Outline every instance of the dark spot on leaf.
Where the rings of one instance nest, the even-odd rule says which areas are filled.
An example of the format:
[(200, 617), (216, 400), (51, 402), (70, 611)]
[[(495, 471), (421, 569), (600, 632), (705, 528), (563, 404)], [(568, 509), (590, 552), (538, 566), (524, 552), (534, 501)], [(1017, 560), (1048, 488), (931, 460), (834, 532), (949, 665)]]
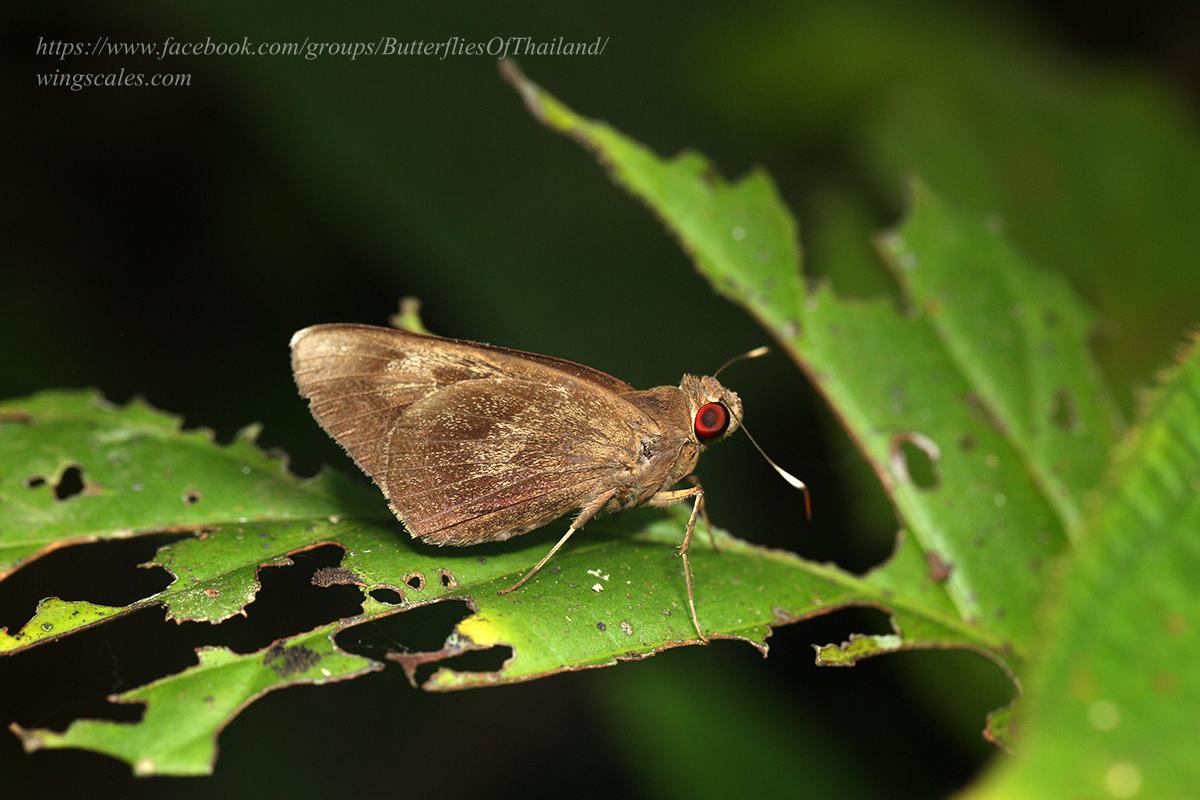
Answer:
[(77, 465), (72, 465), (65, 470), (54, 489), (54, 494), (57, 500), (64, 501), (83, 492), (84, 486), (82, 469)]
[(35, 489), (45, 485), (46, 481), (45, 477), (38, 475), (29, 476), (25, 481), (25, 486), (31, 489)]
[(1043, 314), (1043, 321), (1047, 328), (1055, 328), (1059, 323), (1059, 318), (1056, 312), (1052, 310), (1046, 310)]
[(964, 399), (971, 414), (975, 419), (1001, 432), (1005, 432), (1003, 426), (995, 416), (990, 407), (974, 392), (967, 392)]
[(198, 490), (190, 490), (185, 492), (182, 499), (188, 505), (194, 505), (199, 502), (202, 496)]
[(931, 580), (937, 583), (944, 583), (950, 576), (953, 570), (953, 564), (946, 561), (935, 551), (931, 551), (925, 555), (929, 569), (928, 573)]
[(32, 424), (33, 420), (33, 416), (26, 412), (15, 410), (6, 411), (0, 412), (0, 423), (9, 423)]
[(1006, 609), (1002, 607), (998, 607), (995, 611), (994, 615), (996, 619), (1003, 619), (1006, 615)]
[(425, 586), (425, 578), (421, 572), (414, 572), (404, 577), (404, 582), (413, 589), (419, 591), (423, 591)]
[(299, 645), (291, 647), (286, 647), (281, 644), (275, 644), (268, 649), (264, 655), (263, 663), (281, 677), (287, 677), (307, 671), (316, 665), (320, 661), (321, 656), (309, 648)]
[(214, 599), (220, 595), (220, 591), (217, 589), (212, 587), (204, 588), (204, 594), (208, 597)]
[(596, 623), (596, 627), (600, 632), (606, 631), (607, 627), (604, 622), (601, 621)]
[(1153, 679), (1153, 687), (1157, 693), (1168, 696), (1173, 695), (1178, 691), (1179, 681), (1176, 675), (1172, 673), (1163, 671), (1156, 674)]
[(1069, 432), (1077, 429), (1078, 419), (1073, 397), (1067, 389), (1061, 388), (1055, 392), (1052, 402), (1050, 417), (1051, 422), (1060, 429)]
[(393, 589), (382, 587), (370, 591), (370, 596), (377, 601), (383, 603), (391, 605), (401, 604), (404, 600), (403, 594)]
[(972, 451), (976, 445), (976, 441), (973, 435), (966, 433), (959, 437), (958, 444), (961, 449), (965, 451)]
[(447, 569), (440, 569), (439, 573), (441, 585), (445, 588), (452, 588), (458, 586), (457, 581), (452, 572)]
[(903, 432), (892, 437), (890, 447), (892, 471), (900, 481), (909, 481), (922, 490), (935, 488), (941, 483), (935, 466), (941, 455), (937, 444), (923, 434), (915, 432)]
[(1176, 613), (1171, 613), (1166, 616), (1165, 621), (1165, 626), (1167, 634), (1173, 637), (1180, 637), (1187, 634), (1190, 627), (1187, 619), (1182, 614)]
[(312, 585), (325, 588), (335, 585), (361, 585), (361, 581), (357, 574), (347, 568), (339, 566), (318, 568), (313, 574), (311, 581)]

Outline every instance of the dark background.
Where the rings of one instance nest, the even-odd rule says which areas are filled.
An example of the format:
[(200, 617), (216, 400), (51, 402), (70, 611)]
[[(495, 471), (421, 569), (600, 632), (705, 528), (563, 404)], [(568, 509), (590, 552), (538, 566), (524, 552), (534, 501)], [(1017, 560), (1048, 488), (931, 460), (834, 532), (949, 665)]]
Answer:
[[(650, 214), (611, 183), (588, 154), (533, 122), (488, 57), (296, 58), (55, 59), (34, 55), (37, 39), (256, 40), (486, 39), (496, 35), (611, 39), (603, 57), (524, 57), (524, 71), (582, 113), (605, 119), (663, 154), (694, 146), (732, 177), (763, 164), (799, 216), (808, 274), (858, 296), (894, 292), (868, 238), (902, 213), (904, 176), (919, 173), (955, 203), (1002, 215), (1014, 240), (1046, 268), (1061, 270), (1100, 312), (1096, 351), (1126, 410), (1196, 316), (1197, 100), (1200, 88), (1200, 14), (1166, 6), (1122, 13), (1062, 5), (820, 3), (788, 5), (524, 8), (406, 4), (385, 9), (280, 3), (145, 7), (105, 14), (20, 11), (3, 28), (6, 123), (0, 397), (46, 388), (95, 386), (119, 403), (136, 395), (226, 439), (248, 421), (264, 422), (263, 445), (286, 448), (298, 473), (354, 468), (311, 420), (290, 379), (286, 344), (293, 330), (322, 321), (384, 323), (402, 295), (418, 295), (433, 331), (573, 358), (643, 387), (677, 382), (680, 372), (705, 372), (766, 338), (746, 316), (714, 295)], [(81, 751), (23, 755), (14, 736), (0, 735), (0, 772), (7, 797), (105, 792), (194, 796), (516, 793), (738, 795), (753, 791), (852, 797), (943, 796), (965, 785), (995, 753), (980, 737), (984, 713), (1010, 699), (1012, 687), (994, 666), (968, 653), (908, 653), (867, 662), (852, 670), (816, 669), (810, 645), (887, 627), (881, 613), (850, 610), (775, 632), (770, 660), (735, 642), (669, 652), (644, 663), (441, 697), (411, 690), (396, 669), (343, 685), (288, 689), (256, 702), (223, 733), (215, 778), (132, 780), (126, 765)], [(729, 372), (757, 438), (813, 488), (817, 519), (803, 524), (797, 497), (738, 439), (711, 453), (700, 467), (714, 520), (747, 539), (863, 571), (886, 557), (897, 525), (886, 499), (820, 399), (782, 355)], [(193, 645), (218, 641), (252, 648), (338, 615), (347, 598), (304, 590), (320, 552), (268, 581), (248, 623), (216, 633), (143, 614), (0, 663), (0, 721), (62, 726), (77, 716), (115, 714), (102, 697), (183, 667)], [(80, 547), (42, 560), (0, 585), (0, 626), (22, 624), (42, 595), (125, 603), (158, 588), (135, 568), (161, 541)], [(188, 89), (38, 88), (35, 72), (110, 70), (192, 72)], [(437, 642), (454, 621), (428, 616), (379, 637)]]

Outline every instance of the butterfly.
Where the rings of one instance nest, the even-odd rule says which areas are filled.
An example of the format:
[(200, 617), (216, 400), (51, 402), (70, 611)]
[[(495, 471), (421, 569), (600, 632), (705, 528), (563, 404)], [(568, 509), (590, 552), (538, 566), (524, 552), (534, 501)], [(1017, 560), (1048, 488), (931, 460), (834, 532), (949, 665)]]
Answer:
[(505, 540), (541, 527), (575, 511), (576, 515), (563, 536), (542, 559), (502, 594), (515, 590), (532, 578), (574, 534), (596, 515), (644, 505), (663, 507), (691, 499), (692, 507), (680, 547), (692, 622), (701, 641), (707, 641), (698, 617), (688, 552), (697, 519), (704, 510), (704, 490), (692, 473), (703, 450), (737, 432), (742, 418), (742, 400), (713, 377), (684, 375), (678, 385), (639, 390), (604, 372), (568, 360), (496, 346), (359, 324), (325, 324), (302, 329), (290, 340), (295, 381), (317, 422), (379, 487), (395, 515), (415, 538), (434, 545), (464, 546)]

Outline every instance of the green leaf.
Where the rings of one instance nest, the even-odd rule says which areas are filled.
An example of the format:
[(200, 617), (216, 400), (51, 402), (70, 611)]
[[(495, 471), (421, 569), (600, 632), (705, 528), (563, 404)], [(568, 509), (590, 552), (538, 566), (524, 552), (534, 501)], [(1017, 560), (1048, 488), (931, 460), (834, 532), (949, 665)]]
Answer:
[(1095, 325), (1094, 317), (1060, 276), (1031, 269), (1004, 237), (994, 234), (989, 224), (957, 215), (925, 187), (917, 183), (912, 211), (900, 230), (882, 240), (885, 252), (911, 302), (924, 311), (958, 370), (968, 380), (1056, 512), (1067, 533), (1072, 535), (1080, 519), (1080, 497), (1097, 484), (1120, 429), (1120, 420), (1095, 365), (1087, 355), (1088, 338)]
[(224, 648), (198, 648), (198, 664), (180, 673), (113, 697), (116, 702), (145, 704), (144, 719), (135, 724), (100, 720), (77, 720), (63, 734), (48, 730), (27, 730), (13, 726), (27, 750), (81, 747), (129, 761), (137, 775), (194, 775), (211, 773), (216, 757), (216, 735), (242, 708), (268, 692), (295, 684), (321, 684), (352, 678), (380, 668), (376, 662), (337, 651), (325, 628), (277, 643), (262, 651), (243, 656)]
[[(227, 448), (214, 446), (211, 431), (182, 431), (180, 419), (164, 415), (138, 400), (119, 410), (91, 393), (48, 392), (15, 402), (0, 403), (0, 434), (3, 438), (4, 471), (0, 478), (0, 579), (39, 555), (63, 545), (161, 531), (197, 531), (208, 526), (252, 521), (321, 518), (335, 513), (380, 515), (372, 492), (340, 475), (328, 472), (309, 482), (296, 482), (280, 458), (270, 458), (252, 445), (256, 428), (245, 428)], [(55, 492), (67, 470), (80, 469), (81, 492), (58, 500)]]
[[(138, 402), (118, 408), (87, 392), (48, 392), (0, 404), (0, 463), (6, 464), (0, 499), (0, 531), (23, 564), (59, 545), (160, 530), (193, 530), (197, 535), (161, 547), (148, 565), (167, 568), (175, 580), (163, 591), (124, 606), (102, 606), (69, 596), (70, 587), (55, 587), (59, 596), (43, 600), (32, 620), (16, 632), (0, 631), (0, 652), (8, 656), (151, 606), (164, 606), (170, 619), (218, 622), (243, 611), (257, 594), (260, 569), (285, 566), (296, 552), (332, 542), (345, 550), (341, 563), (313, 576), (318, 585), (354, 584), (364, 592), (361, 613), (248, 654), (202, 649), (198, 665), (121, 696), (120, 700), (148, 704), (140, 723), (78, 721), (61, 734), (43, 730), (20, 731), (27, 747), (88, 747), (126, 759), (140, 772), (195, 774), (211, 771), (217, 734), (241, 708), (265, 692), (299, 682), (322, 682), (361, 675), (379, 664), (340, 651), (332, 637), (349, 626), (440, 600), (463, 599), (472, 610), (436, 653), (392, 653), (413, 680), (417, 667), (472, 650), (506, 647), (513, 653), (496, 672), (470, 672), (441, 667), (424, 684), (431, 690), (493, 685), (646, 657), (667, 648), (695, 643), (677, 547), (688, 511), (637, 510), (595, 522), (538, 577), (513, 595), (497, 595), (543, 554), (555, 529), (496, 546), (439, 549), (412, 542), (373, 488), (330, 472), (310, 481), (298, 479), (256, 449), (248, 435), (222, 446), (204, 431), (180, 431), (178, 420)], [(957, 620), (943, 586), (929, 578), (919, 555), (902, 548), (893, 562), (865, 577), (750, 545), (717, 530), (720, 554), (700, 535), (692, 551), (700, 618), (712, 637), (743, 639), (765, 651), (771, 627), (855, 604), (892, 608), (896, 633), (879, 647), (962, 646), (993, 654), (1001, 643)], [(50, 485), (25, 488), (24, 475), (57, 475), (66, 463), (78, 466), (91, 489), (57, 501)], [(280, 672), (274, 655), (281, 648), (306, 647), (305, 669)], [(398, 605), (380, 601), (369, 593), (385, 587), (401, 595)]]
[[(758, 169), (736, 183), (726, 183), (702, 156), (690, 152), (665, 160), (605, 124), (580, 117), (523, 76), (509, 61), (503, 71), (542, 123), (579, 141), (611, 169), (614, 178), (658, 214), (716, 289), (747, 309), (776, 337), (825, 394), (867, 456), (934, 572), (944, 581), (956, 618), (1000, 641), (1002, 650), (1021, 656), (1031, 647), (1034, 615), (1044, 589), (1043, 565), (1065, 547), (1082, 493), (1095, 482), (1098, 460), (1115, 436), (1114, 416), (1084, 342), (1088, 316), (1067, 286), (1029, 265), (980, 220), (956, 213), (919, 185), (909, 221), (887, 239), (887, 250), (918, 305), (905, 314), (887, 302), (843, 301), (828, 287), (805, 292), (794, 223), (768, 176)], [(900, 646), (889, 637), (862, 637), (837, 649), (823, 648), (822, 659), (848, 661)], [(1070, 396), (1070, 423), (1058, 429), (1050, 419), (1061, 388)], [(988, 289), (1001, 291), (990, 307), (984, 302)], [(973, 270), (960, 269), (965, 256)]]
[[(1110, 58), (1069, 48), (1018, 8), (996, 4), (906, 4), (903, 14), (891, 13), (888, 4), (817, 1), (775, 6), (763, 15), (716, 16), (700, 22), (691, 43), (696, 57), (689, 63), (704, 79), (689, 82), (706, 112), (807, 164), (804, 175), (835, 176), (877, 209), (880, 195), (900, 199), (905, 176), (915, 172), (960, 206), (987, 212), (1034, 262), (1060, 270), (1098, 309), (1103, 320), (1101, 356), (1123, 399), (1132, 387), (1148, 378), (1165, 347), (1183, 333), (1195, 318), (1194, 277), (1181, 267), (1200, 249), (1200, 227), (1191, 223), (1200, 204), (1200, 149), (1195, 145), (1198, 129), (1191, 98), (1163, 72), (1135, 59)], [(809, 240), (823, 267), (833, 265), (822, 249), (824, 232), (809, 224)], [(710, 52), (731, 39), (743, 45), (724, 54), (720, 70), (711, 70)], [(803, 205), (814, 192), (811, 185), (788, 187)]]
[(1088, 527), (1047, 626), (1044, 654), (1031, 679), (1023, 715), (1017, 719), (1023, 730), (1017, 757), (1000, 765), (976, 793), (979, 797), (1188, 797), (1200, 786), (1200, 765), (1194, 757), (1196, 710), (1200, 705), (1200, 598), (1195, 581), (1200, 572), (1200, 349), (1196, 346), (1161, 391), (1142, 424), (1124, 444), (1099, 505), (1087, 517)]

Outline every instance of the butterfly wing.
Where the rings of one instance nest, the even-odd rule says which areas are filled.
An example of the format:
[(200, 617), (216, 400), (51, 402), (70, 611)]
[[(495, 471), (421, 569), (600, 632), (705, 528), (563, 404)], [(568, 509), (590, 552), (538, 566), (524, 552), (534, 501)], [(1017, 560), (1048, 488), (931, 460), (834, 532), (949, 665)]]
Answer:
[(568, 361), (508, 349), (360, 325), (320, 325), (300, 331), (292, 340), (293, 369), (301, 394), (309, 399), (314, 417), (383, 491), (394, 511), (414, 535), (438, 544), (467, 544), (504, 539), (532, 529), (577, 508), (597, 494), (605, 477), (637, 460), (638, 431), (655, 423), (620, 396), (633, 390), (628, 384), (591, 368)]

